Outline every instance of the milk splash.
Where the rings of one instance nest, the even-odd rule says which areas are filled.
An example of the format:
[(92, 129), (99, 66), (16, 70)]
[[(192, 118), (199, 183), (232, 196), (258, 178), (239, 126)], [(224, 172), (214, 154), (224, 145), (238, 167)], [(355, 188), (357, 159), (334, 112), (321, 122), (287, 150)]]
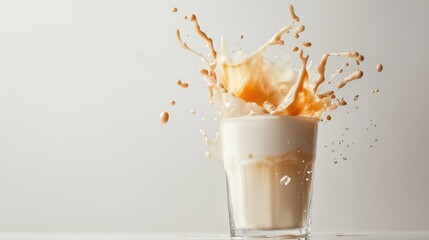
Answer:
[[(208, 84), (210, 97), (210, 102), (215, 108), (219, 114), (221, 119), (243, 116), (258, 115), (284, 115), (320, 118), (324, 111), (335, 110), (338, 106), (347, 105), (339, 103), (345, 100), (336, 98), (334, 90), (319, 93), (320, 87), (325, 81), (325, 67), (330, 56), (343, 56), (351, 60), (359, 66), (364, 57), (356, 51), (335, 53), (326, 53), (322, 58), (319, 65), (309, 64), (309, 55), (305, 54), (304, 48), (312, 46), (310, 42), (304, 42), (297, 52), (302, 65), (299, 70), (293, 69), (291, 57), (286, 55), (280, 62), (271, 62), (264, 58), (266, 49), (272, 46), (286, 44), (282, 39), (284, 34), (289, 34), (295, 28), (295, 37), (299, 38), (298, 34), (305, 31), (304, 25), (296, 26), (299, 21), (291, 5), (290, 11), (294, 24), (283, 27), (266, 43), (250, 54), (240, 51), (230, 57), (226, 40), (222, 38), (219, 50), (215, 50), (212, 39), (207, 36), (202, 30), (195, 15), (191, 15), (190, 20), (194, 25), (197, 32), (207, 43), (211, 53), (205, 56), (191, 49), (181, 38), (179, 29), (176, 33), (182, 47), (192, 52), (201, 58), (206, 66), (200, 71)], [(348, 83), (363, 76), (363, 72), (358, 69), (338, 84), (338, 90)]]
[[(272, 62), (265, 59), (265, 53), (268, 48), (275, 45), (284, 45), (283, 35), (292, 33), (297, 40), (305, 30), (305, 25), (299, 25), (300, 18), (295, 14), (294, 8), (290, 4), (289, 11), (293, 24), (282, 28), (268, 41), (251, 54), (246, 53), (241, 50), (230, 56), (226, 40), (222, 38), (219, 50), (215, 49), (213, 41), (201, 28), (195, 15), (184, 17), (193, 23), (196, 31), (207, 43), (210, 52), (204, 55), (192, 49), (182, 40), (180, 30), (176, 30), (176, 35), (182, 47), (200, 57), (205, 65), (200, 71), (208, 85), (210, 100), (210, 104), (214, 106), (221, 120), (229, 118), (256, 115), (277, 115), (300, 116), (320, 119), (325, 111), (332, 111), (339, 107), (348, 105), (345, 100), (336, 96), (336, 91), (344, 87), (352, 81), (362, 78), (364, 72), (360, 69), (361, 63), (364, 59), (363, 55), (355, 51), (332, 53), (325, 53), (317, 66), (309, 61), (309, 55), (305, 55), (305, 48), (311, 47), (311, 42), (303, 42), (300, 47), (296, 46), (291, 50), (299, 57), (301, 64), (300, 69), (293, 69), (291, 56), (284, 56), (280, 62)], [(334, 75), (330, 76), (328, 84), (343, 73), (344, 68), (354, 64), (357, 70), (345, 77), (337, 84), (336, 89), (320, 92), (326, 81), (325, 70), (330, 56), (345, 57), (346, 61)], [(203, 130), (202, 133), (209, 148), (206, 156), (211, 157), (219, 146), (219, 132), (212, 141)]]

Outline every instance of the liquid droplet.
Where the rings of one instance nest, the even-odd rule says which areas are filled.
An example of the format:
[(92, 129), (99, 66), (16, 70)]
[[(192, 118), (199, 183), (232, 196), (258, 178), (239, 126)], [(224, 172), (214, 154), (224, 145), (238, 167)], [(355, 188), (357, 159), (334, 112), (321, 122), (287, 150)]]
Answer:
[(359, 99), (359, 95), (357, 95), (354, 97), (354, 101), (357, 101)]
[(179, 79), (176, 83), (179, 87), (184, 88), (188, 88), (189, 86), (189, 84), (187, 83), (185, 83), (180, 80)]
[(289, 176), (286, 175), (284, 176), (280, 179), (280, 184), (284, 186), (288, 185), (290, 183), (291, 179)]
[(162, 124), (166, 124), (167, 123), (169, 119), (169, 115), (168, 112), (162, 112), (160, 115), (160, 120)]
[(373, 89), (372, 91), (371, 89), (371, 93), (377, 93), (381, 90), (377, 89)]
[(378, 64), (376, 67), (377, 72), (381, 72), (383, 69), (383, 65), (382, 64)]

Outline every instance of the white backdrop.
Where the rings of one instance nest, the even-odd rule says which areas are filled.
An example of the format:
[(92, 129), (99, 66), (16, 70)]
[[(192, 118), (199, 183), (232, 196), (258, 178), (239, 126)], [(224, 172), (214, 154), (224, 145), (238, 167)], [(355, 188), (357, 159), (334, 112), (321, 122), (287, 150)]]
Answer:
[[(198, 119), (204, 115), (211, 123), (212, 109), (207, 102), (206, 88), (197, 70), (202, 66), (198, 59), (180, 48), (175, 37), (175, 29), (181, 27), (189, 44), (204, 51), (204, 44), (195, 34), (190, 24), (183, 20), (184, 14), (197, 13), (202, 26), (218, 45), (222, 33), (234, 46), (243, 33), (242, 47), (250, 51), (265, 41), (282, 26), (291, 23), (287, 11), (288, 1), (197, 1), (41, 1), (10, 1), (0, 0), (0, 231), (203, 231), (216, 232), (228, 230), (225, 180), (221, 163), (204, 157), (205, 147), (198, 131), (201, 125)], [(427, 95), (429, 70), (427, 66), (429, 36), (427, 32), (429, 5), (426, 1), (295, 1), (295, 9), (308, 30), (302, 36), (313, 43), (310, 53), (316, 62), (324, 51), (358, 50), (365, 55), (365, 80), (351, 84), (343, 94), (349, 96), (360, 95), (359, 101), (350, 105), (350, 114), (339, 110), (328, 125), (320, 126), (313, 220), (313, 230), (323, 231), (429, 230), (428, 145), (429, 128), (426, 121), (429, 114)], [(355, 143), (353, 148), (344, 152), (337, 145), (335, 154), (323, 146), (342, 139)], [(159, 123), (159, 113), (165, 110), (171, 111), (170, 123), (164, 126)], [(180, 89), (174, 84), (178, 78), (190, 83), (188, 90)], [(348, 160), (333, 164), (340, 151), (347, 154)], [(375, 64), (382, 62), (386, 68), (380, 75), (375, 72)], [(178, 102), (174, 108), (167, 104), (172, 97)], [(377, 86), (381, 92), (375, 96), (369, 91)], [(345, 137), (341, 136), (345, 127), (351, 128)], [(197, 109), (197, 117), (189, 113), (190, 109)], [(170, 13), (173, 6), (179, 9), (177, 14)], [(214, 130), (213, 122), (208, 128)]]

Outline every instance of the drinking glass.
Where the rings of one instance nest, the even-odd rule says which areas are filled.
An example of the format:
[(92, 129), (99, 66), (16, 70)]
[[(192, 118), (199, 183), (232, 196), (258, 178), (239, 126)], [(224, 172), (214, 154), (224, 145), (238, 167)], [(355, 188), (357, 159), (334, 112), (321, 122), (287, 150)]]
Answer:
[(286, 236), (309, 236), (311, 232), (310, 226), (311, 220), (311, 204), (315, 162), (317, 131), (319, 121), (315, 118), (292, 116), (253, 116), (226, 119), (221, 122), (222, 155), (226, 174), (228, 205), (231, 236), (236, 237), (259, 236), (263, 237)]

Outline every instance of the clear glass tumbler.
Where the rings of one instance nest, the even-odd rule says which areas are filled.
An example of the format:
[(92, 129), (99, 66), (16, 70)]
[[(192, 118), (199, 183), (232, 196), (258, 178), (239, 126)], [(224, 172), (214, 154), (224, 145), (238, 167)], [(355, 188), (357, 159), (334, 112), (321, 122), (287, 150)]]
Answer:
[(229, 216), (231, 236), (236, 237), (261, 236), (309, 236), (311, 232), (310, 228), (311, 218), (310, 212), (315, 161), (318, 120), (313, 118), (290, 116), (252, 116), (227, 119), (221, 122), (222, 151), (227, 183)]

